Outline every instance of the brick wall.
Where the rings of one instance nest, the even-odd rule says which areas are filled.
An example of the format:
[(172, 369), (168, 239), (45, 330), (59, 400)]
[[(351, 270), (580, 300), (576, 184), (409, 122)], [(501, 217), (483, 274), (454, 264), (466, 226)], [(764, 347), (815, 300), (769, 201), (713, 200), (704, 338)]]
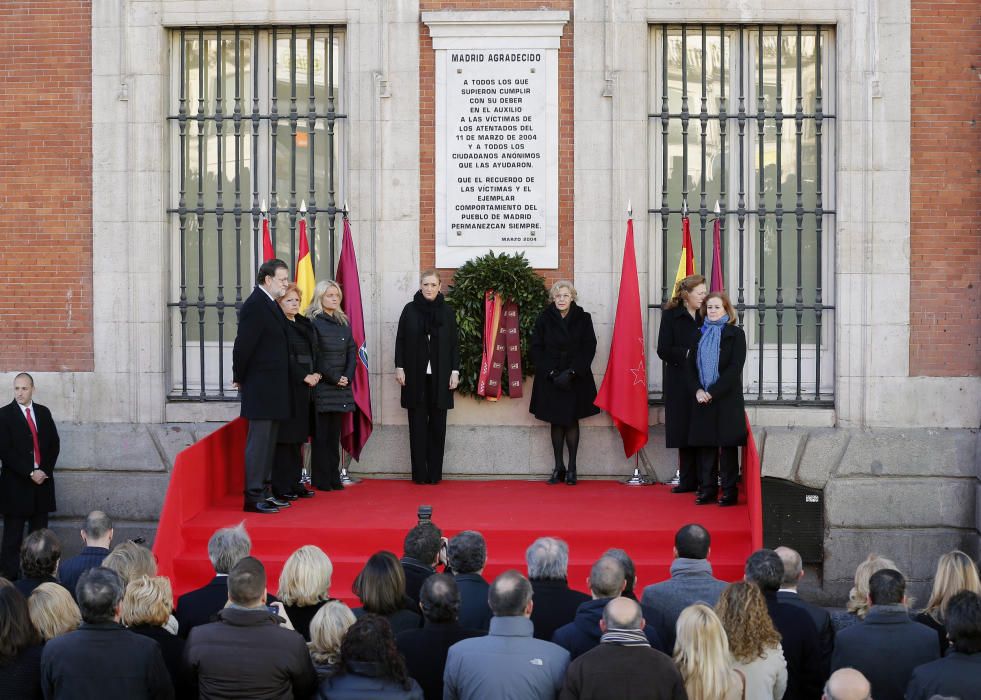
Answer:
[[(564, 26), (559, 49), (558, 89), (559, 101), (559, 200), (558, 205), (559, 269), (539, 270), (549, 285), (557, 279), (573, 277), (574, 246), (573, 242), (574, 154), (574, 105), (572, 0), (502, 0), (498, 2), (483, 0), (420, 0), (420, 11), (517, 10), (562, 10), (570, 12), (570, 21)], [(435, 56), (428, 27), (420, 22), (420, 262), (422, 269), (435, 265)], [(448, 280), (453, 276), (454, 270), (444, 270), (443, 279)]]
[(0, 277), (6, 281), (5, 293), (0, 296), (0, 315), (4, 341), (0, 346), (0, 371), (93, 371), (92, 285), (91, 0), (2, 0), (0, 10), (0, 112), (4, 115), (0, 141), (0, 211), (4, 212), (0, 233)]
[(911, 186), (910, 375), (915, 376), (981, 376), (981, 179), (981, 86), (977, 77), (981, 61), (981, 27), (976, 0), (912, 0), (912, 33)]

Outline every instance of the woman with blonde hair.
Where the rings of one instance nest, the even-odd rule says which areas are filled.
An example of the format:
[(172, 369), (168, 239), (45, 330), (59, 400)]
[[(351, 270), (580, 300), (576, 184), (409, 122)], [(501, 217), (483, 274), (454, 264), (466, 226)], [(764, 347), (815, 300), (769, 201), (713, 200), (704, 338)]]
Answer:
[(67, 589), (59, 584), (45, 582), (34, 589), (27, 601), (31, 620), (45, 642), (60, 635), (77, 629), (81, 623), (81, 614), (77, 604)]
[(981, 595), (981, 582), (976, 564), (967, 554), (958, 549), (944, 554), (939, 558), (933, 582), (932, 592), (925, 608), (914, 619), (936, 630), (939, 640), (941, 657), (948, 650), (949, 642), (946, 627), (947, 606), (953, 596), (962, 591), (968, 591)]
[(103, 560), (101, 565), (114, 571), (121, 577), (124, 586), (132, 580), (145, 576), (157, 576), (157, 562), (151, 550), (138, 542), (130, 540), (117, 545)]
[(178, 696), (181, 697), (181, 663), (185, 641), (167, 629), (174, 605), (171, 585), (168, 577), (143, 575), (132, 580), (127, 584), (121, 606), (121, 615), (120, 622), (132, 632), (151, 638), (159, 644), (164, 661)]
[(318, 546), (307, 545), (301, 547), (292, 553), (285, 563), (280, 576), (277, 594), (284, 605), (286, 612), (296, 631), (303, 635), (306, 640), (310, 642), (310, 623), (321, 607), (330, 600), (329, 593), (333, 568), (331, 560)]
[(312, 661), (318, 676), (318, 682), (322, 682), (340, 671), (340, 649), (346, 630), (355, 623), (356, 619), (349, 607), (339, 600), (329, 600), (320, 606), (309, 625), (310, 638), (308, 645)]
[(856, 569), (853, 587), (850, 591), (845, 611), (839, 610), (831, 611), (831, 620), (836, 633), (841, 630), (863, 621), (869, 610), (868, 598), (869, 594), (869, 579), (876, 572), (885, 569), (899, 570), (896, 564), (891, 560), (874, 553), (868, 556), (866, 560), (860, 563)]
[(757, 585), (743, 581), (730, 584), (724, 589), (715, 608), (728, 637), (729, 647), (735, 663), (734, 667), (744, 674), (746, 686), (746, 696), (750, 698), (781, 700), (787, 688), (787, 666), (781, 644), (781, 636), (775, 628), (768, 611), (765, 598)]
[(311, 468), (312, 485), (320, 491), (343, 490), (340, 478), (340, 442), (343, 414), (353, 412), (355, 407), (352, 387), (357, 351), (348, 319), (341, 308), (343, 293), (337, 281), (328, 280), (317, 283), (312, 302), (306, 312), (313, 324), (317, 341), (317, 373), (321, 378), (314, 389), (314, 401), (316, 413)]
[(679, 616), (676, 626), (676, 639), (673, 657), (684, 681), (689, 700), (739, 700), (746, 697), (745, 680), (741, 672), (735, 669), (726, 633), (719, 618), (709, 606), (700, 603), (686, 607)]

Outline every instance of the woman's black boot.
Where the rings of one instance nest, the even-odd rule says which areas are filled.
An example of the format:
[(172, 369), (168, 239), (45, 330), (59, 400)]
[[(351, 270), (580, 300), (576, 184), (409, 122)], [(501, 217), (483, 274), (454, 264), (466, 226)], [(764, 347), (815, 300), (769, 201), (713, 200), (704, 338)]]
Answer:
[(577, 485), (577, 475), (575, 467), (570, 467), (567, 471), (565, 478), (565, 483), (568, 485)]
[(549, 484), (557, 484), (563, 481), (566, 477), (566, 469), (560, 466), (556, 466), (553, 470), (550, 477), (547, 482)]

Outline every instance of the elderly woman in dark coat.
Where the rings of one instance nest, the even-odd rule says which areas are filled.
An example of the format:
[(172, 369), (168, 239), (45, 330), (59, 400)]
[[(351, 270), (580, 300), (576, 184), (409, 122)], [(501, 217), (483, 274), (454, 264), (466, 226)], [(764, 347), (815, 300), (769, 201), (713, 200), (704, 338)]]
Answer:
[(395, 350), (395, 377), (401, 388), (401, 404), (408, 412), (412, 480), (418, 484), (437, 484), (441, 480), (446, 428), (447, 410), (453, 408), (453, 392), (458, 386), (460, 365), (455, 314), (440, 292), (441, 281), (438, 271), (430, 269), (421, 272), (420, 289), (404, 308), (399, 320)]
[(742, 384), (742, 372), (747, 352), (745, 334), (736, 324), (737, 316), (726, 294), (722, 292), (712, 292), (705, 299), (705, 321), (701, 328), (701, 337), (688, 356), (687, 371), (692, 410), (687, 444), (696, 447), (697, 490), (696, 505), (715, 502), (720, 474), (722, 495), (718, 502), (720, 506), (735, 506), (738, 496), (738, 447), (746, 445), (747, 431)]
[[(570, 485), (577, 484), (577, 468), (576, 461), (579, 439), (579, 419), (600, 413), (594, 402), (597, 392), (590, 366), (596, 351), (596, 339), (590, 316), (576, 304), (577, 292), (570, 281), (560, 280), (554, 284), (550, 291), (551, 304), (539, 315), (532, 333), (530, 351), (536, 370), (529, 410), (540, 420), (550, 423), (555, 464), (548, 483), (555, 484), (563, 480)], [(563, 461), (564, 448), (568, 448), (568, 465)]]
[(679, 450), (679, 484), (671, 490), (675, 493), (687, 493), (696, 491), (695, 448), (688, 446), (688, 436), (692, 407), (685, 368), (689, 351), (698, 339), (702, 318), (701, 307), (707, 292), (704, 276), (692, 275), (685, 278), (678, 283), (673, 297), (665, 304), (658, 335), (657, 355), (664, 363), (663, 387), (665, 420), (665, 447)]
[(348, 319), (341, 309), (342, 291), (338, 283), (332, 280), (319, 282), (306, 315), (312, 319), (317, 339), (317, 370), (323, 377), (315, 388), (314, 401), (316, 412), (316, 422), (311, 463), (311, 479), (314, 487), (323, 491), (344, 489), (340, 478), (340, 438), (344, 413), (353, 412), (355, 406), (351, 382), (354, 376), (357, 348), (352, 335)]
[(289, 284), (284, 294), (278, 301), (287, 319), (287, 332), (289, 347), (289, 379), (292, 391), (292, 417), (278, 424), (272, 479), (273, 493), (278, 500), (287, 502), (315, 495), (302, 484), (302, 463), (300, 453), (301, 445), (307, 442), (312, 432), (314, 414), (312, 406), (314, 388), (322, 377), (316, 370), (316, 335), (311, 321), (300, 313), (301, 290), (294, 284)]

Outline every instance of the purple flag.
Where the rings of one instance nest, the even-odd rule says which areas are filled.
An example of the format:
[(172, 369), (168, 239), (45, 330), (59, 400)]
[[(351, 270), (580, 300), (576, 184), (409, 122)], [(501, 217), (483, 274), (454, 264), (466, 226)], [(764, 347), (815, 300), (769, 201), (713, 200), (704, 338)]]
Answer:
[(349, 319), (352, 336), (358, 348), (358, 357), (352, 386), (356, 408), (352, 413), (344, 413), (341, 435), (341, 446), (357, 461), (373, 429), (370, 394), (368, 359), (365, 337), (363, 310), (358, 269), (349, 220), (345, 217), (343, 223), (343, 240), (335, 279), (341, 286), (343, 293), (342, 309)]
[(717, 216), (714, 223), (713, 238), (713, 258), (710, 285), (710, 292), (723, 291), (725, 287), (722, 269), (721, 246), (721, 218)]

